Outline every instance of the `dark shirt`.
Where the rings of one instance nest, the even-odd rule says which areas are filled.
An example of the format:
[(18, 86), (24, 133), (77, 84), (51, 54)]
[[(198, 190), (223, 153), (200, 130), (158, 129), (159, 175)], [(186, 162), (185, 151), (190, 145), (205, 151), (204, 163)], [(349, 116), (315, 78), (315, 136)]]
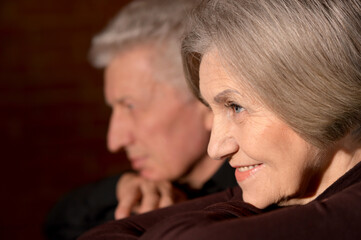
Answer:
[[(106, 222), (114, 219), (114, 212), (118, 202), (116, 198), (115, 191), (117, 182), (121, 175), (117, 175), (82, 187), (72, 192), (59, 201), (49, 213), (44, 226), (46, 238), (52, 240), (68, 240), (75, 239), (84, 232), (89, 229)], [(195, 190), (185, 185), (174, 183), (172, 184), (181, 190), (186, 194), (188, 199), (191, 199), (222, 191), (228, 187), (232, 187), (237, 185), (234, 175), (234, 169), (230, 167), (228, 163), (224, 163), (212, 177), (205, 183), (201, 189)]]
[(314, 200), (307, 204), (285, 207), (271, 206), (262, 210), (254, 207), (242, 201), (242, 194), (240, 188), (236, 187), (223, 192), (204, 197), (163, 209), (117, 221), (113, 221), (93, 229), (81, 236), (78, 240), (109, 240), (118, 239), (167, 240), (194, 240), (205, 239), (209, 240), (224, 239), (245, 239), (249, 240), (258, 239), (312, 239), (316, 240), (325, 239), (361, 239), (361, 162), (333, 184)]

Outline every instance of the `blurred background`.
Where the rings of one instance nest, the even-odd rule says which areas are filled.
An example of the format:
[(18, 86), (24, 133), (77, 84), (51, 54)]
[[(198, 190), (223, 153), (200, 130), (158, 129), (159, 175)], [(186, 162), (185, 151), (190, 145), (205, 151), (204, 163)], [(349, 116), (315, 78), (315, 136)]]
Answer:
[(1, 0), (0, 5), (0, 123), (1, 142), (0, 217), (0, 239), (44, 239), (41, 228), (46, 214), (60, 196), (72, 189), (86, 183), (115, 174), (128, 167), (128, 163), (122, 153), (113, 155), (106, 151), (106, 133), (110, 109), (105, 106), (102, 87), (103, 71), (92, 68), (87, 59), (91, 37), (102, 29), (105, 25), (128, 0), (67, 0), (63, 1), (47, 0)]

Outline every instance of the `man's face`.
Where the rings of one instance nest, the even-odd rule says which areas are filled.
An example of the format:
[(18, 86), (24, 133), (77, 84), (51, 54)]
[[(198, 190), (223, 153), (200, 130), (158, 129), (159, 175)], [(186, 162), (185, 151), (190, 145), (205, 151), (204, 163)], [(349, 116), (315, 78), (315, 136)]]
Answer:
[(206, 149), (209, 138), (209, 132), (204, 125), (204, 118), (208, 110), (196, 100), (187, 98), (184, 93), (177, 90), (170, 84), (158, 79), (163, 73), (152, 68), (152, 49), (144, 47), (136, 47), (121, 53), (109, 63), (105, 72), (105, 89), (106, 101), (113, 108), (108, 133), (108, 147), (110, 151), (115, 152), (124, 148), (134, 170), (138, 171), (143, 177), (153, 180), (174, 180), (186, 174), (198, 160), (206, 154)]

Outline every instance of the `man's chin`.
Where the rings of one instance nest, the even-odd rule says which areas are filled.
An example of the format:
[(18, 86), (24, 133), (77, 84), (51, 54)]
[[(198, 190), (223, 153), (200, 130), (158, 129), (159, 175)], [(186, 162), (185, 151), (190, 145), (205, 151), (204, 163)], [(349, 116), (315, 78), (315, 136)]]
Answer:
[(166, 180), (160, 176), (160, 175), (153, 171), (145, 170), (141, 170), (140, 172), (139, 170), (139, 175), (148, 180), (153, 181), (159, 181)]
[(154, 175), (151, 171), (147, 170), (142, 169), (144, 170), (139, 170), (139, 175), (144, 178), (150, 180), (155, 181), (154, 179)]

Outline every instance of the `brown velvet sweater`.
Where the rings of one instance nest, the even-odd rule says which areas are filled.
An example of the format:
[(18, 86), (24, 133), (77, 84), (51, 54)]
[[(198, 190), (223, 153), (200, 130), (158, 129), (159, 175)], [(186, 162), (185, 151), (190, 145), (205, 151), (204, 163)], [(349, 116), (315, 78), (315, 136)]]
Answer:
[(245, 239), (249, 240), (256, 239), (329, 239), (361, 239), (361, 163), (359, 163), (322, 193), (319, 197), (308, 204), (286, 207), (271, 206), (262, 210), (254, 207), (242, 201), (242, 194), (240, 188), (236, 187), (219, 193), (141, 215), (130, 217), (123, 220), (113, 221), (93, 229), (81, 236), (78, 240), (112, 240), (119, 239), (170, 240), (195, 240), (204, 239), (208, 240), (223, 239)]

